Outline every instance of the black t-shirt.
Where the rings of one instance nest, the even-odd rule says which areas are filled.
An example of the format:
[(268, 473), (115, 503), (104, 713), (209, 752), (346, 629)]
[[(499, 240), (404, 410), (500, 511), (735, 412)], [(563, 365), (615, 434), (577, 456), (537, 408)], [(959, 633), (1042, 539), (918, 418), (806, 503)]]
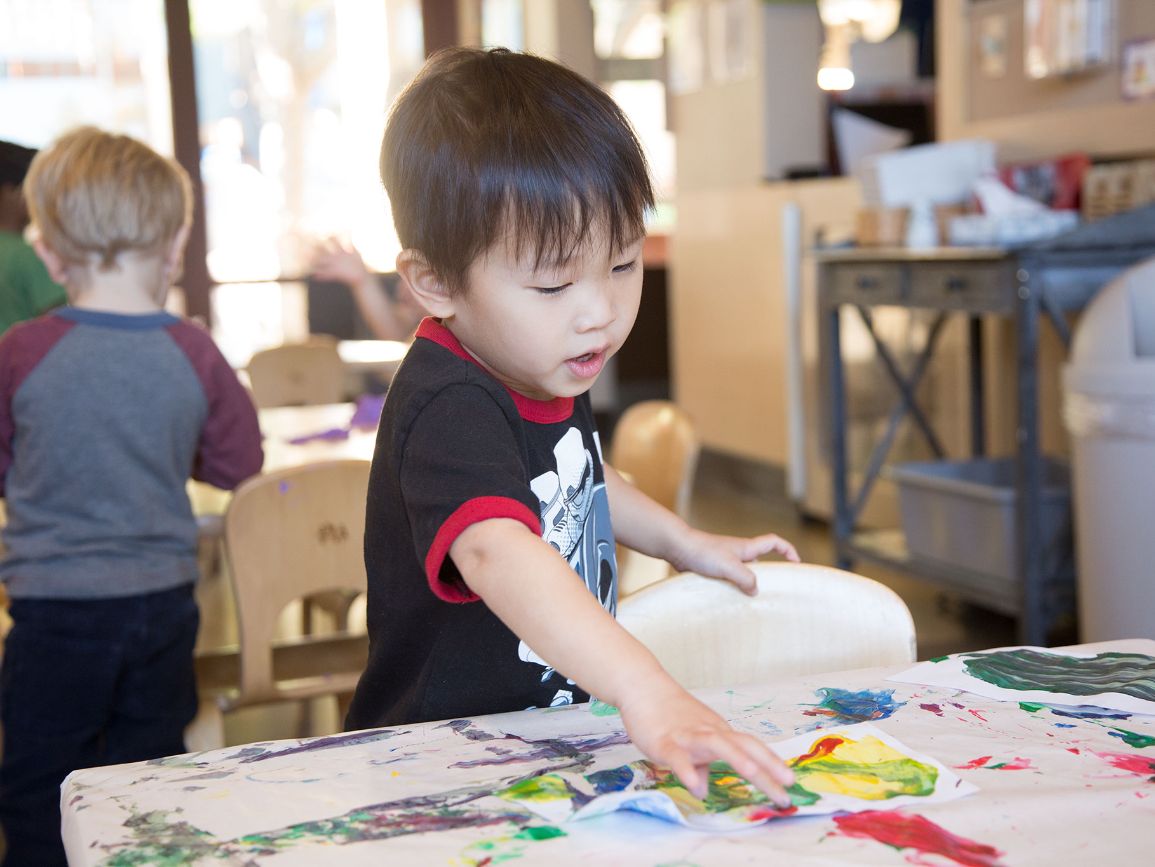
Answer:
[(452, 543), (470, 524), (496, 517), (519, 519), (560, 551), (605, 608), (613, 615), (617, 596), (616, 564), (601, 452), (588, 395), (538, 402), (508, 390), (475, 362), (446, 328), (427, 318), (390, 386), (380, 425), (369, 486), (365, 545), (368, 585), (369, 661), (357, 688), (345, 725), (351, 729), (455, 718), (586, 701), (589, 695), (541, 660), (468, 589), (447, 553)]

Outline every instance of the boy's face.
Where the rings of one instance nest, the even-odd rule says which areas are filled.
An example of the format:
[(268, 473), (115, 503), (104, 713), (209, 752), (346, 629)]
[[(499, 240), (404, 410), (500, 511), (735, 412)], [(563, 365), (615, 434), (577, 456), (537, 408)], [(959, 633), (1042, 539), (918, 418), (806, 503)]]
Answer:
[(474, 262), (468, 274), (466, 292), (453, 299), (453, 311), (445, 323), (465, 348), (502, 383), (525, 396), (540, 400), (576, 396), (590, 389), (608, 360), (621, 348), (635, 321), (640, 303), (642, 282), (641, 237), (623, 250), (611, 250), (606, 232), (596, 229), (569, 262), (535, 267), (532, 255), (518, 258), (507, 243), (498, 243)]

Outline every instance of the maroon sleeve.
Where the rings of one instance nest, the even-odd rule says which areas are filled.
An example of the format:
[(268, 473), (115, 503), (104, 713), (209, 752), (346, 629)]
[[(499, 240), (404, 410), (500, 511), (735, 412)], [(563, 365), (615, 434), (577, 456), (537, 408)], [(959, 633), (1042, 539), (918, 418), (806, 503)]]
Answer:
[(186, 355), (199, 379), (207, 400), (208, 412), (192, 470), (192, 478), (230, 491), (248, 478), (260, 472), (264, 459), (257, 413), (251, 397), (210, 337), (202, 328), (183, 321), (167, 328), (169, 335)]
[(48, 315), (34, 320), (17, 324), (8, 330), (0, 341), (0, 496), (4, 496), (7, 472), (11, 464), (15, 424), (12, 412), (12, 405), (15, 394), (31, 372), (66, 333), (74, 327), (74, 323), (57, 316)]

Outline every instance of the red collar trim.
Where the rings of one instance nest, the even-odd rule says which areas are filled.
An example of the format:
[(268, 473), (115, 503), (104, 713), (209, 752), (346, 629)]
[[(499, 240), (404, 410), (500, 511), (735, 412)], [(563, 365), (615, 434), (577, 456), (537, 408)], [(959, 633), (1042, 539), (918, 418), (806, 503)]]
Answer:
[[(573, 412), (574, 399), (570, 397), (559, 397), (546, 401), (530, 398), (508, 387), (503, 385), (513, 400), (521, 417), (526, 421), (545, 424), (562, 422), (570, 418)], [(447, 327), (433, 317), (426, 317), (420, 323), (416, 331), (415, 337), (427, 339), (445, 348), (457, 356), (473, 364), (490, 376), (492, 376), (462, 345)]]

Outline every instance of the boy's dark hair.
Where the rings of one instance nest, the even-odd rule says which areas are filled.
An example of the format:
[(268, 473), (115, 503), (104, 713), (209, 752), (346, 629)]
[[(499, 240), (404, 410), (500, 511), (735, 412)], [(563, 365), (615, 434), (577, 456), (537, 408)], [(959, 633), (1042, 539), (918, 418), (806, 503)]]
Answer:
[(8, 186), (19, 187), (23, 182), (32, 160), (36, 154), (36, 150), (6, 141), (0, 141), (0, 186)]
[(471, 263), (497, 242), (508, 237), (518, 255), (530, 254), (538, 266), (568, 260), (595, 224), (606, 229), (613, 249), (618, 251), (643, 236), (645, 211), (654, 205), (646, 158), (628, 120), (607, 93), (575, 72), (540, 57), (498, 49), (451, 48), (435, 54), (399, 98), (390, 115), (382, 144), (381, 175), (392, 204), (395, 225), (402, 248), (419, 250), (451, 294), (462, 292)]

